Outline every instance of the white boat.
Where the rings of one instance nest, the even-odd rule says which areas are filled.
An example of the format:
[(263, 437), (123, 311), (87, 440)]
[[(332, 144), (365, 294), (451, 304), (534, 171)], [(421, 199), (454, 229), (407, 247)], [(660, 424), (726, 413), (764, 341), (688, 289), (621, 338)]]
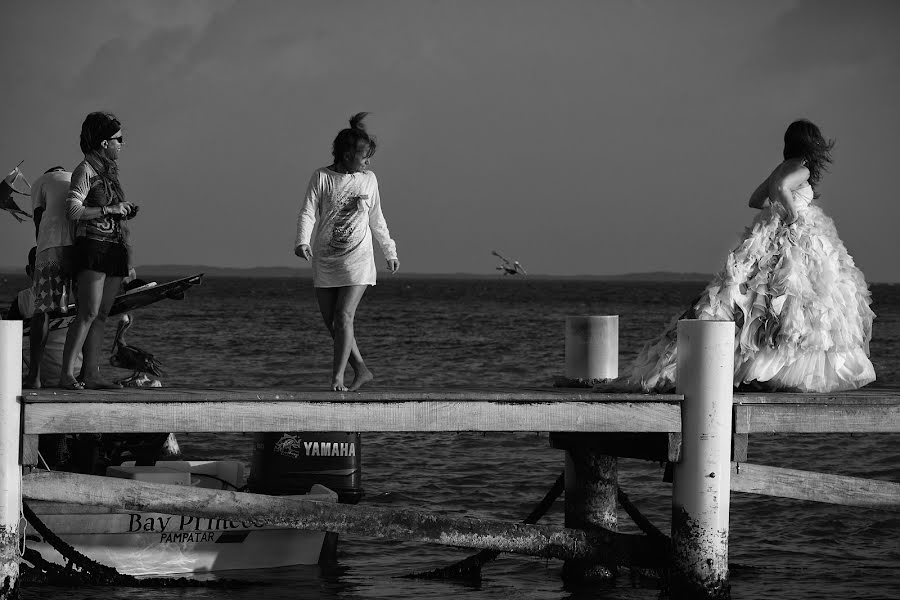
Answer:
[[(249, 522), (141, 512), (118, 512), (105, 508), (62, 503), (28, 502), (33, 511), (54, 533), (81, 553), (98, 562), (115, 568), (120, 572), (137, 576), (268, 568), (319, 563), (324, 547), (333, 552), (333, 544), (325, 544), (326, 532), (278, 528)], [(154, 467), (137, 467), (130, 463), (107, 469), (107, 475), (151, 482), (223, 489), (239, 489), (243, 484), (243, 466), (238, 461), (158, 461)], [(26, 545), (40, 552), (44, 559), (65, 566), (65, 559), (31, 528), (26, 531)], [(337, 502), (337, 494), (324, 486), (314, 485), (309, 493), (295, 497), (310, 500)]]

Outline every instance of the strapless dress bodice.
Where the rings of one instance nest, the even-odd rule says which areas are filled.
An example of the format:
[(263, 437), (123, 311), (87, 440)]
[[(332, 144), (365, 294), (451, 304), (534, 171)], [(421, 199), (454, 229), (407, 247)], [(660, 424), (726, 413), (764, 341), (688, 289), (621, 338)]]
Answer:
[(808, 183), (806, 183), (798, 189), (793, 190), (792, 194), (795, 205), (798, 208), (804, 208), (809, 206), (813, 199), (814, 193), (812, 188)]

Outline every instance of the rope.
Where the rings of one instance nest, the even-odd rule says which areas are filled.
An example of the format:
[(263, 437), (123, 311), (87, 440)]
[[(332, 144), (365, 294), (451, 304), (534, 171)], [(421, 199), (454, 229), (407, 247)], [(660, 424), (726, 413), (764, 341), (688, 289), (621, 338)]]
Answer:
[[(483, 550), (451, 565), (428, 571), (404, 575), (403, 578), (437, 579), (458, 579), (477, 580), (481, 578), (481, 568), (486, 564), (499, 556), (500, 552), (495, 550)], [(622, 489), (617, 487), (617, 498), (626, 513), (645, 535), (669, 544), (671, 539), (663, 533), (647, 519), (631, 501)], [(541, 501), (522, 522), (526, 524), (535, 524), (549, 509), (565, 488), (565, 474), (562, 473)]]
[(39, 451), (38, 453), (38, 457), (43, 464), (46, 471), (51, 471), (51, 470), (48, 464), (45, 459)]
[(19, 505), (20, 509), (19, 512), (20, 519), (19, 520), (20, 544), (19, 555), (24, 557), (25, 551), (25, 545), (28, 522), (25, 517), (23, 509), (24, 505), (23, 488), (23, 475), (20, 468), (19, 495)]
[[(468, 557), (449, 566), (423, 572), (404, 575), (404, 578), (440, 579), (480, 579), (482, 566), (498, 557), (501, 551), (486, 549)], [(564, 490), (565, 484), (565, 474), (561, 473), (551, 488), (539, 503), (522, 522), (526, 524), (535, 524), (547, 511)]]

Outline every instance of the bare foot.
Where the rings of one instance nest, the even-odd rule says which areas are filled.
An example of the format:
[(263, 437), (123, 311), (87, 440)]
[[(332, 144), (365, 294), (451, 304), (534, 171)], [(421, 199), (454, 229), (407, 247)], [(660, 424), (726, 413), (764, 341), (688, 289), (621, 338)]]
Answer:
[(106, 389), (121, 389), (123, 386), (117, 383), (101, 379), (94, 380), (85, 380), (84, 385), (85, 389), (99, 390)]
[(349, 388), (349, 391), (355, 391), (362, 387), (365, 384), (373, 380), (374, 379), (374, 375), (369, 369), (365, 368), (356, 373), (354, 379)]
[(23, 380), (22, 387), (24, 389), (31, 389), (29, 390), (41, 389), (42, 387), (41, 383), (39, 379), (33, 379), (27, 378)]
[(343, 381), (343, 377), (334, 377), (330, 387), (331, 391), (347, 391), (347, 387), (345, 386)]

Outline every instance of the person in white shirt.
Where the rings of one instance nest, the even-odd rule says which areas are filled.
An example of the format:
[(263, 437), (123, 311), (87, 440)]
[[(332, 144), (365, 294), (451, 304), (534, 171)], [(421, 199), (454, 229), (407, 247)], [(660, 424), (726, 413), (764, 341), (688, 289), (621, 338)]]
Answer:
[[(7, 320), (30, 320), (32, 331), (28, 341), (30, 347), (34, 339), (35, 316), (41, 315), (38, 323), (44, 323), (44, 333), (41, 339), (41, 349), (36, 354), (33, 347), (23, 348), (23, 361), (28, 373), (37, 373), (37, 379), (31, 382), (29, 390), (53, 385), (59, 378), (66, 335), (66, 328), (50, 330), (47, 313), (35, 313), (36, 304), (35, 286), (31, 286), (20, 291), (7, 312)], [(47, 463), (54, 469), (68, 462), (70, 456), (65, 434), (40, 434), (39, 439), (39, 451)], [(29, 253), (29, 261), (25, 270), (29, 278), (36, 279), (34, 267), (37, 247), (33, 247)], [(75, 358), (76, 369), (81, 367), (82, 357), (80, 352)], [(33, 360), (40, 360), (40, 365), (34, 365)]]
[[(330, 389), (334, 391), (354, 391), (375, 377), (365, 364), (355, 339), (353, 322), (356, 310), (367, 286), (377, 284), (372, 239), (377, 239), (390, 272), (395, 273), (399, 267), (395, 242), (391, 238), (382, 212), (377, 179), (367, 166), (376, 148), (375, 139), (367, 133), (362, 121), (368, 113), (355, 114), (350, 120), (350, 127), (340, 131), (334, 140), (332, 152), (334, 161), (330, 166), (317, 169), (311, 177), (298, 219), (294, 253), (312, 263), (315, 290), (321, 314), (334, 340), (332, 379)], [(343, 382), (348, 361), (356, 374), (349, 387)], [(317, 233), (313, 241), (313, 227)]]
[(36, 389), (42, 387), (42, 381), (50, 381), (41, 374), (42, 359), (49, 333), (48, 328), (51, 314), (61, 315), (67, 312), (69, 303), (74, 301), (72, 290), (72, 247), (74, 240), (74, 223), (68, 219), (66, 212), (66, 200), (72, 174), (60, 166), (50, 168), (34, 182), (31, 195), (36, 237), (36, 256), (33, 262), (33, 288), (34, 309), (30, 321), (30, 354), (29, 367), (23, 382), (23, 389)]
[[(36, 382), (36, 388), (51, 386), (58, 380), (61, 368), (63, 351), (66, 335), (66, 328), (49, 331), (49, 319), (47, 319), (47, 331), (43, 338), (43, 344), (38, 359), (41, 363), (36, 370), (32, 364), (35, 354), (30, 346), (31, 337), (28, 342), (29, 347), (23, 349), (23, 361), (26, 365), (29, 373), (34, 370), (39, 374), (39, 378)], [(30, 320), (33, 327), (36, 304), (37, 304), (33, 286), (21, 290), (13, 301), (7, 314), (7, 319), (25, 321)], [(33, 278), (36, 248), (32, 248), (29, 254), (29, 263), (26, 267), (26, 274)], [(76, 368), (80, 368), (82, 359), (81, 352), (76, 357)]]

